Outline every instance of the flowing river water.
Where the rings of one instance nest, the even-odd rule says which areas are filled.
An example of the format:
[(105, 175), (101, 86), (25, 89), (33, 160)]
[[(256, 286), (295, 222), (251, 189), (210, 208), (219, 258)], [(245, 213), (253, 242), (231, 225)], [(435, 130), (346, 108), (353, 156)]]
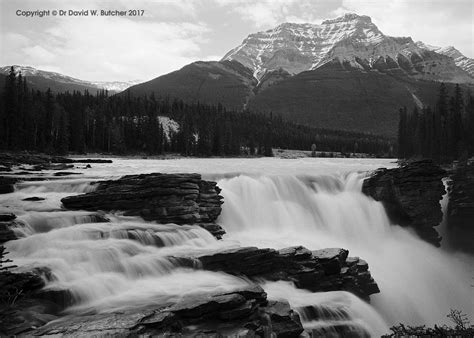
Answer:
[[(159, 160), (113, 159), (114, 164), (93, 164), (91, 169), (73, 169), (77, 174), (64, 179), (25, 182), (17, 184), (15, 193), (0, 195), (1, 210), (15, 212), (23, 223), (16, 231), (25, 237), (6, 244), (11, 257), (21, 270), (30, 270), (35, 267), (49, 267), (55, 278), (48, 282), (47, 289), (70, 289), (76, 301), (66, 310), (67, 314), (76, 315), (84, 313), (105, 312), (176, 301), (187, 294), (212, 291), (226, 291), (245, 285), (248, 281), (223, 273), (181, 268), (172, 257), (186, 256), (240, 246), (252, 246), (278, 248), (301, 245), (313, 250), (332, 247), (348, 248), (350, 256), (359, 256), (368, 262), (371, 273), (381, 290), (380, 294), (372, 295), (370, 305), (347, 292), (314, 293), (296, 288), (288, 282), (261, 282), (270, 299), (285, 298), (300, 313), (305, 329), (325, 327), (336, 321), (347, 321), (366, 330), (376, 337), (389, 331), (389, 327), (398, 323), (431, 325), (447, 323), (446, 315), (452, 307), (470, 315), (474, 314), (473, 257), (431, 246), (406, 229), (390, 224), (382, 205), (361, 193), (362, 181), (368, 171), (381, 167), (394, 167), (394, 161), (375, 159), (272, 159), (193, 159)], [(62, 210), (60, 201), (63, 197), (87, 192), (94, 189), (89, 182), (114, 178), (125, 175), (152, 172), (198, 172), (203, 178), (217, 181), (224, 199), (223, 210), (217, 222), (228, 232), (219, 242), (206, 231), (196, 227), (159, 224), (117, 214), (105, 214), (111, 223), (94, 221), (90, 212)], [(30, 196), (43, 197), (45, 201), (22, 201)], [(45, 178), (53, 172), (44, 172)]]

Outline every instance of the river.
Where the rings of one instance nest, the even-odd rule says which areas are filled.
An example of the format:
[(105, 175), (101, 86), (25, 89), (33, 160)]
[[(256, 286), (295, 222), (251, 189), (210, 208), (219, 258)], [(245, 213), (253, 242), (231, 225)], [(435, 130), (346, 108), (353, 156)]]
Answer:
[[(278, 248), (302, 245), (312, 250), (333, 247), (348, 248), (350, 256), (358, 256), (368, 262), (371, 273), (381, 290), (380, 294), (372, 295), (370, 305), (347, 292), (312, 293), (298, 289), (286, 282), (261, 283), (270, 298), (286, 298), (295, 309), (312, 306), (316, 309), (343, 307), (353, 323), (366, 329), (374, 336), (389, 332), (389, 327), (398, 323), (431, 325), (449, 323), (446, 317), (452, 307), (469, 315), (474, 314), (473, 257), (435, 247), (421, 240), (412, 231), (390, 224), (382, 205), (361, 193), (362, 181), (368, 171), (381, 167), (395, 167), (395, 161), (383, 159), (323, 159), (315, 158), (293, 159), (178, 159), (174, 160), (114, 159), (112, 164), (93, 164), (91, 169), (73, 169), (77, 174), (66, 178), (42, 181), (30, 181), (18, 184), (14, 193), (0, 196), (0, 206), (16, 214), (27, 225), (16, 230), (26, 237), (6, 244), (12, 259), (23, 270), (48, 266), (56, 278), (46, 288), (67, 288), (73, 293), (75, 302), (66, 312), (74, 315), (93, 312), (110, 312), (146, 304), (172, 302), (187, 294), (212, 290), (230, 290), (245, 284), (245, 280), (222, 273), (180, 268), (168, 257), (214, 251), (237, 246), (252, 246)], [(136, 217), (126, 217), (119, 214), (106, 214), (112, 223), (92, 223), (88, 212), (62, 210), (60, 201), (63, 197), (93, 190), (88, 182), (116, 178), (123, 175), (154, 172), (198, 172), (205, 178), (217, 181), (224, 198), (223, 210), (217, 222), (228, 232), (220, 242), (204, 230), (185, 226), (155, 224)], [(315, 321), (301, 310), (305, 328), (322, 327), (335, 318)], [(163, 246), (151, 245), (150, 232), (159, 232)], [(45, 201), (29, 202), (22, 199), (33, 196), (44, 197)], [(44, 171), (43, 178), (53, 178), (53, 172)], [(134, 240), (130, 240), (130, 231), (134, 231)]]

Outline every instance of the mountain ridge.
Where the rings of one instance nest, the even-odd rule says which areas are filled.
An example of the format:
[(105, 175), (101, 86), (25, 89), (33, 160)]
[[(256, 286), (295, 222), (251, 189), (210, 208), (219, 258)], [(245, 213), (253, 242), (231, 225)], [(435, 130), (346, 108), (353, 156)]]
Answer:
[(141, 83), (142, 81), (138, 80), (128, 81), (88, 81), (79, 79), (63, 74), (55, 72), (42, 70), (29, 66), (12, 65), (0, 67), (0, 74), (8, 75), (12, 66), (13, 66), (16, 73), (20, 73), (28, 79), (26, 80), (35, 87), (44, 87), (49, 85), (53, 91), (78, 90), (82, 91), (85, 90), (107, 90), (112, 94), (123, 91), (131, 86)]
[[(471, 73), (461, 67), (465, 64), (461, 62), (456, 63), (452, 57), (446, 53), (438, 53), (433, 49), (421, 46), (413, 41), (411, 37), (393, 37), (383, 34), (368, 16), (350, 13), (340, 17), (324, 21), (320, 24), (313, 24), (283, 23), (272, 29), (248, 35), (239, 46), (235, 47), (224, 56), (221, 61), (228, 60), (235, 60), (252, 69), (255, 77), (259, 80), (264, 76), (267, 71), (273, 71), (281, 68), (294, 75), (304, 71), (315, 69), (336, 59), (340, 62), (349, 62), (354, 68), (365, 69), (376, 69), (382, 65), (395, 65), (408, 75), (419, 79), (452, 82), (473, 83), (474, 79)], [(458, 50), (459, 56), (465, 57)]]

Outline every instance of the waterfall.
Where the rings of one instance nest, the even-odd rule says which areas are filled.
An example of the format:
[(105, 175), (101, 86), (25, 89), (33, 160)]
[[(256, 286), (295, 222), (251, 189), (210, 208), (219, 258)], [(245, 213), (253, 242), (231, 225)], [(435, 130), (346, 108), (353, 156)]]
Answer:
[[(422, 241), (410, 230), (390, 224), (382, 205), (361, 193), (363, 174), (355, 171), (377, 168), (381, 163), (359, 160), (348, 163), (341, 160), (327, 160), (322, 164), (309, 159), (292, 162), (274, 159), (242, 160), (238, 159), (212, 160), (186, 160), (177, 161), (117, 161), (116, 173), (106, 166), (96, 169), (94, 180), (110, 179), (111, 175), (144, 172), (163, 172), (198, 171), (208, 179), (217, 179), (224, 198), (223, 210), (217, 222), (228, 232), (220, 242), (200, 227), (147, 222), (137, 217), (127, 217), (117, 213), (103, 214), (111, 222), (102, 222), (89, 212), (63, 210), (60, 198), (94, 190), (96, 186), (90, 184), (91, 177), (19, 183), (14, 193), (0, 195), (1, 205), (18, 216), (16, 230), (23, 238), (5, 243), (11, 256), (20, 271), (28, 271), (35, 268), (44, 271), (45, 291), (58, 292), (67, 291), (72, 300), (64, 312), (71, 315), (119, 311), (136, 307), (171, 304), (188, 295), (215, 292), (227, 292), (247, 284), (247, 280), (220, 272), (204, 271), (189, 263), (189, 258), (239, 246), (253, 246), (275, 248), (302, 245), (312, 250), (333, 247), (347, 248), (352, 256), (358, 256), (367, 261), (373, 276), (382, 293), (371, 296), (371, 305), (347, 292), (314, 293), (298, 289), (288, 282), (261, 282), (270, 299), (286, 299), (299, 314), (306, 329), (320, 335), (334, 334), (340, 324), (360, 335), (369, 334), (375, 336), (388, 332), (388, 327), (399, 323), (432, 325), (445, 323), (451, 307), (469, 314), (474, 313), (472, 257), (445, 251)], [(350, 173), (330, 174), (343, 165), (347, 166)], [(44, 197), (42, 201), (22, 201), (31, 196)], [(292, 174), (296, 165), (297, 172), (310, 174)], [(268, 175), (259, 174), (269, 167)], [(234, 173), (240, 170), (249, 174)]]
[(362, 175), (353, 173), (344, 175), (300, 176), (288, 175), (251, 177), (243, 175), (218, 181), (225, 201), (219, 223), (227, 232), (226, 238), (236, 239), (243, 245), (281, 248), (300, 244), (312, 250), (330, 247), (348, 248), (351, 256), (359, 256), (368, 262), (371, 273), (382, 292), (371, 297), (373, 305), (389, 324), (393, 325), (398, 323), (435, 325), (447, 322), (446, 314), (453, 308), (459, 309), (468, 314), (474, 313), (474, 301), (472, 285), (472, 257), (458, 256), (435, 247), (421, 240), (411, 230), (391, 225), (382, 205), (361, 193)]

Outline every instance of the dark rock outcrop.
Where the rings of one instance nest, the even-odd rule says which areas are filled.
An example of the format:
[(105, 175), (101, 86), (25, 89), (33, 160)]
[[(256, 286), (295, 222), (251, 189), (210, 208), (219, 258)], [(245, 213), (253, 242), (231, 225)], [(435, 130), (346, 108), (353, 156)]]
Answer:
[(445, 171), (431, 161), (427, 160), (423, 160), (410, 163), (404, 166), (398, 168), (390, 169), (381, 168), (374, 172), (373, 175), (366, 179), (363, 184), (362, 191), (376, 200), (382, 202), (391, 221), (399, 225), (412, 227), (420, 237), (436, 246), (440, 246), (441, 239), (434, 227), (440, 224), (443, 218), (441, 207), (439, 202), (445, 193), (445, 189), (442, 180), (446, 175)]
[(167, 174), (155, 173), (151, 174), (133, 175), (125, 176), (117, 180), (100, 182), (95, 192), (63, 198), (62, 203), (67, 209), (102, 210), (119, 210), (124, 211), (126, 215), (140, 216), (149, 221), (157, 221), (161, 223), (192, 224), (213, 223), (221, 212), (222, 196), (219, 195), (220, 191), (215, 182), (202, 180), (200, 174)]
[(46, 199), (42, 197), (32, 196), (34, 197), (30, 197), (22, 199), (22, 201), (42, 201)]
[(6, 222), (15, 220), (18, 217), (15, 214), (11, 213), (4, 213), (0, 214), (0, 222)]
[(17, 181), (17, 179), (12, 177), (10, 177), (0, 176), (0, 194), (5, 194), (14, 192), (14, 185)]
[(16, 219), (16, 215), (11, 213), (6, 213), (8, 214), (0, 214), (0, 244), (4, 243), (8, 241), (17, 239), (18, 237), (16, 233), (14, 232), (13, 228), (14, 228), (19, 224), (17, 220)]
[(451, 176), (451, 181), (449, 184), (449, 198), (447, 216), (448, 241), (454, 248), (469, 252), (474, 252), (474, 246), (473, 242), (474, 234), (474, 163), (466, 164), (464, 163), (455, 168)]
[(307, 289), (314, 292), (343, 290), (351, 292), (364, 299), (368, 300), (370, 295), (381, 291), (371, 276), (366, 262), (356, 257), (348, 257), (348, 251), (343, 249), (328, 249), (312, 251), (300, 246), (287, 248), (278, 251), (270, 248), (261, 249), (254, 247), (248, 247), (233, 249), (213, 254), (196, 257), (204, 270), (221, 271), (236, 275), (243, 275), (252, 279), (264, 279), (273, 281), (282, 280), (293, 281), (297, 287)]
[(113, 163), (113, 161), (112, 160), (102, 159), (73, 159), (72, 162), (75, 163)]
[(47, 322), (55, 318), (47, 313), (51, 310), (48, 305), (49, 301), (35, 299), (33, 295), (45, 285), (43, 280), (37, 273), (14, 273), (7, 270), (5, 271), (0, 271), (0, 336), (10, 336), (19, 334), (24, 331), (43, 325)]
[(278, 337), (298, 337), (303, 331), (299, 316), (289, 307), (288, 303), (277, 301), (267, 301), (265, 293), (262, 288), (256, 285), (249, 286), (227, 293), (216, 293), (185, 296), (177, 303), (126, 310), (120, 312), (71, 317), (48, 324), (30, 333), (34, 335), (83, 335), (87, 336), (96, 335), (150, 335), (173, 334), (186, 336), (206, 335), (234, 336), (259, 334), (262, 336), (273, 333)]

